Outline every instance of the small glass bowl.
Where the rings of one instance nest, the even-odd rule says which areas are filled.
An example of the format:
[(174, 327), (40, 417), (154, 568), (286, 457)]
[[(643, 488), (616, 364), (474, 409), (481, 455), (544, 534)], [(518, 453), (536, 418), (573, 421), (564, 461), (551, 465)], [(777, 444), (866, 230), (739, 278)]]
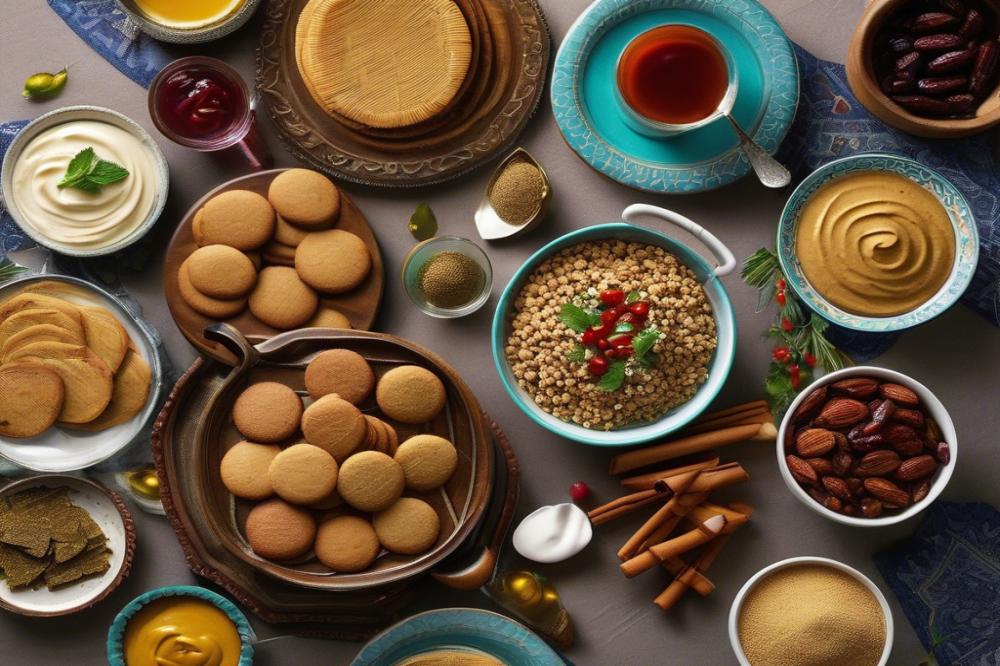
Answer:
[[(414, 246), (402, 261), (401, 277), (404, 289), (412, 302), (427, 315), (439, 318), (456, 318), (468, 315), (479, 309), (490, 297), (493, 277), (491, 263), (482, 249), (472, 241), (456, 236), (439, 236), (424, 241)], [(442, 252), (455, 252), (460, 253), (475, 261), (484, 272), (484, 280), (481, 292), (472, 301), (456, 308), (441, 308), (428, 302), (420, 287), (420, 269), (432, 256)]]

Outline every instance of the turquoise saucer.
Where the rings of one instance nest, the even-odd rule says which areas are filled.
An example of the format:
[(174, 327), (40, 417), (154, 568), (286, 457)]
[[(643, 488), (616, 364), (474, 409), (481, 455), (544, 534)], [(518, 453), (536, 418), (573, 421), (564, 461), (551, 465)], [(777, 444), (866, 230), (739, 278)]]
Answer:
[(602, 174), (631, 187), (656, 193), (691, 193), (714, 189), (735, 181), (751, 170), (748, 162), (738, 148), (738, 140), (724, 118), (676, 137), (653, 139), (629, 129), (615, 100), (616, 64), (626, 44), (645, 30), (668, 23), (693, 25), (713, 35), (728, 48), (736, 64), (739, 89), (732, 116), (767, 150), (774, 154), (791, 125), (798, 104), (799, 88), (797, 63), (789, 41), (775, 19), (756, 0), (596, 0), (572, 25), (557, 53), (551, 89), (552, 111), (567, 143), (588, 164)]

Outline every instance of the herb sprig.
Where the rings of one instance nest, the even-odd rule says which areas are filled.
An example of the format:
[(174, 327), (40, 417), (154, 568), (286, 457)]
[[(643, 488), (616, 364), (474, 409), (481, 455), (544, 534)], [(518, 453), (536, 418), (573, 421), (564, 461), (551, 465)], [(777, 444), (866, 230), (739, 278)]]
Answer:
[(92, 147), (88, 147), (78, 153), (70, 162), (65, 175), (58, 184), (58, 188), (62, 189), (68, 187), (77, 189), (90, 193), (99, 193), (102, 187), (122, 181), (129, 175), (128, 170), (113, 162), (97, 158), (95, 151)]

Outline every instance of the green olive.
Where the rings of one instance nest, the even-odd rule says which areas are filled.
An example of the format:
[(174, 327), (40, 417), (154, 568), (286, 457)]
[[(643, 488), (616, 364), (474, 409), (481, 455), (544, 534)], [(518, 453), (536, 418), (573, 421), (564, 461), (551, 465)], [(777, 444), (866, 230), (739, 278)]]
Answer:
[(23, 94), (25, 98), (37, 98), (50, 96), (59, 92), (66, 84), (68, 77), (68, 72), (65, 68), (55, 74), (47, 73), (37, 73), (27, 78), (25, 82)]

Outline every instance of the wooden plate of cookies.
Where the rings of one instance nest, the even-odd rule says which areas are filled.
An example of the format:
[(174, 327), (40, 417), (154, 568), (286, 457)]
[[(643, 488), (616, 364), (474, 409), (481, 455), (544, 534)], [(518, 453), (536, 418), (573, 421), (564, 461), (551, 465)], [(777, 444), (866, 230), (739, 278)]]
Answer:
[(369, 329), (378, 314), (384, 286), (384, 267), (378, 243), (367, 221), (348, 195), (323, 175), (307, 169), (278, 169), (243, 176), (216, 187), (197, 202), (179, 224), (167, 249), (164, 267), (164, 288), (167, 304), (179, 329), (198, 350), (225, 363), (234, 364), (237, 359), (225, 346), (205, 338), (204, 328), (219, 321), (229, 323), (255, 344), (286, 330), (311, 327)]
[(40, 472), (65, 472), (83, 469), (110, 458), (130, 444), (153, 418), (161, 389), (162, 372), (154, 335), (111, 294), (80, 279), (58, 275), (32, 275), (0, 284), (0, 456), (22, 467)]
[[(544, 17), (536, 0), (436, 0), (422, 4), (398, 0), (377, 4), (362, 0), (271, 0), (258, 45), (257, 88), (282, 138), (294, 154), (316, 168), (352, 182), (386, 187), (415, 187), (442, 182), (461, 176), (507, 151), (535, 112), (543, 93), (551, 45)], [(422, 80), (433, 71), (432, 83), (413, 88), (412, 82)], [(327, 21), (332, 29), (318, 28)]]
[[(361, 591), (407, 580), (434, 567), (460, 547), (480, 524), (490, 496), (494, 471), (493, 449), (475, 397), (457, 374), (437, 356), (408, 341), (382, 334), (340, 330), (304, 329), (281, 334), (253, 348), (234, 328), (219, 324), (206, 333), (241, 359), (196, 406), (180, 407), (196, 426), (185, 428), (171, 421), (166, 407), (153, 434), (163, 452), (157, 461), (170, 495), (169, 503), (184, 533), (267, 576), (296, 587), (336, 591)], [(365, 364), (365, 372), (349, 370), (351, 362)]]

